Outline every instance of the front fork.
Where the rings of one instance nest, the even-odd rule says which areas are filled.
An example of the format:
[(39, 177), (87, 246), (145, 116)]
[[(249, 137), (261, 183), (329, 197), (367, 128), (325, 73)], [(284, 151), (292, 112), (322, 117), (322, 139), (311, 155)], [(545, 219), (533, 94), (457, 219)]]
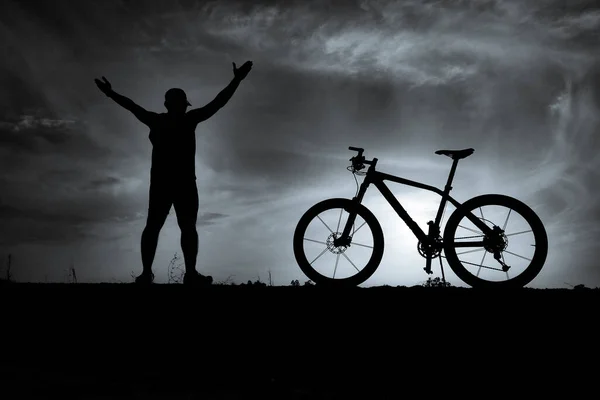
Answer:
[(353, 206), (360, 204), (359, 197), (353, 197), (351, 201), (352, 201), (351, 209), (345, 209), (345, 211), (349, 213), (349, 216), (342, 233), (340, 237), (334, 238), (333, 243), (335, 247), (342, 246), (350, 246), (351, 239), (350, 232), (355, 221), (357, 213)]
[[(354, 225), (357, 213), (356, 210), (361, 203), (364, 196), (368, 188), (371, 183), (369, 174), (368, 172), (365, 179), (361, 185), (358, 192), (356, 196), (352, 198), (349, 208), (346, 208), (345, 211), (349, 213), (349, 216), (342, 233), (340, 237), (334, 238), (333, 242), (334, 246), (349, 246), (352, 239), (350, 235), (351, 230)], [(370, 166), (369, 172), (373, 170), (373, 165)]]

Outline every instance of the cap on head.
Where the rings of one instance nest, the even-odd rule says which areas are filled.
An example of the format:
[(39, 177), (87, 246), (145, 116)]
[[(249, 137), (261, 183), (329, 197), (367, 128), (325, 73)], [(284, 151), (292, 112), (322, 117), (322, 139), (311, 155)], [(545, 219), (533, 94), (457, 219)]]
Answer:
[(173, 103), (185, 102), (188, 106), (192, 106), (191, 105), (187, 99), (186, 93), (181, 89), (179, 88), (170, 88), (165, 94), (165, 101), (167, 101)]

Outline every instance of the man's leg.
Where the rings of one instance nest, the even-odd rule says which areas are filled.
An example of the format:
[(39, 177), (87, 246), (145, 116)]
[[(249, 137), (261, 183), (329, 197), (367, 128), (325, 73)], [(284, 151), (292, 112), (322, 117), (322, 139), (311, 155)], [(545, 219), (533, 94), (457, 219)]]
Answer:
[(159, 234), (167, 218), (172, 205), (171, 192), (167, 185), (151, 182), (149, 193), (149, 202), (147, 222), (142, 234), (141, 241), (141, 252), (143, 268), (143, 274), (151, 274), (152, 270), (152, 266), (158, 242)]
[(176, 191), (176, 196), (174, 201), (174, 205), (177, 216), (178, 223), (181, 230), (181, 243), (186, 270), (184, 277), (184, 284), (200, 285), (211, 285), (213, 281), (212, 277), (199, 274), (196, 270), (196, 261), (198, 249), (198, 236), (196, 226), (198, 207), (198, 196), (196, 182), (195, 181), (186, 182), (181, 184), (181, 190)]
[(186, 273), (195, 273), (198, 249), (198, 235), (196, 226), (199, 203), (197, 188), (195, 180), (190, 182), (180, 183), (176, 191), (176, 195), (174, 201), (174, 206), (178, 222), (181, 232), (181, 245), (185, 263)]

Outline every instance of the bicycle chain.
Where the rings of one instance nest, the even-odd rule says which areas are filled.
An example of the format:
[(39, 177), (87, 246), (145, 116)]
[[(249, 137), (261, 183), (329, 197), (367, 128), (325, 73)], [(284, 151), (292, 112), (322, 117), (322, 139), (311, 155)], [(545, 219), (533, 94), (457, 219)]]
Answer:
[[(475, 264), (470, 262), (459, 260), (459, 262), (476, 266), (483, 268), (504, 272), (502, 269), (491, 267), (483, 265)], [(456, 238), (454, 239), (464, 239), (479, 238), (486, 235), (478, 235), (476, 236), (472, 236)]]
[(460, 263), (468, 264), (476, 266), (482, 268), (491, 269), (489, 270), (494, 270), (502, 272), (506, 272), (499, 268), (496, 268), (484, 265), (481, 265), (470, 262), (459, 260)]
[(472, 236), (464, 237), (454, 238), (457, 239), (464, 239), (479, 238), (485, 235), (478, 235), (476, 236)]

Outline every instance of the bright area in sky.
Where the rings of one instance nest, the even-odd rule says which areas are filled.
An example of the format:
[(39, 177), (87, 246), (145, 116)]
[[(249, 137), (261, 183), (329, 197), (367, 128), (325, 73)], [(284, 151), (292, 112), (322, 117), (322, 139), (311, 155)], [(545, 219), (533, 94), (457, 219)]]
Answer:
[[(24, 3), (8, 0), (1, 5), (0, 28), (6, 43), (0, 78), (6, 90), (0, 97), (0, 216), (0, 255), (13, 254), (14, 279), (27, 281), (64, 280), (66, 269), (74, 263), (79, 281), (128, 281), (141, 270), (139, 243), (146, 216), (151, 148), (147, 128), (97, 90), (92, 79), (105, 75), (116, 90), (149, 110), (163, 112), (163, 93), (171, 87), (183, 87), (195, 108), (204, 105), (228, 84), (233, 75), (230, 62), (254, 61), (254, 68), (225, 107), (197, 128), (196, 169), (200, 200), (198, 269), (220, 280), (266, 280), (270, 271), (275, 284), (287, 285), (292, 279), (306, 280), (293, 259), (292, 236), (300, 216), (316, 202), (332, 197), (353, 197), (356, 183), (346, 168), (352, 155), (347, 146), (363, 147), (367, 158), (377, 157), (379, 170), (443, 188), (452, 161), (433, 152), (439, 149), (475, 148), (474, 154), (459, 163), (452, 194), (459, 202), (487, 192), (513, 196), (531, 206), (545, 223), (550, 243), (548, 261), (532, 287), (564, 287), (566, 283), (600, 286), (600, 273), (594, 252), (599, 235), (598, 132), (600, 125), (599, 10), (593, 7), (567, 9), (559, 2), (524, 3), (519, 1), (459, 2), (404, 1), (349, 2), (327, 7), (321, 1), (252, 3), (239, 1), (169, 3), (81, 2)], [(413, 285), (425, 281), (424, 260), (417, 253), (417, 240), (373, 186), (363, 202), (382, 223), (386, 247), (380, 268), (364, 285)], [(434, 217), (439, 199), (436, 194), (390, 183), (390, 188), (423, 230)], [(155, 262), (157, 282), (168, 281), (167, 265), (175, 253), (181, 256), (178, 229), (173, 209), (160, 236)], [(455, 285), (462, 285), (445, 264), (446, 277)], [(433, 262), (435, 276), (439, 276), (439, 263)], [(454, 209), (448, 205), (444, 221)]]

